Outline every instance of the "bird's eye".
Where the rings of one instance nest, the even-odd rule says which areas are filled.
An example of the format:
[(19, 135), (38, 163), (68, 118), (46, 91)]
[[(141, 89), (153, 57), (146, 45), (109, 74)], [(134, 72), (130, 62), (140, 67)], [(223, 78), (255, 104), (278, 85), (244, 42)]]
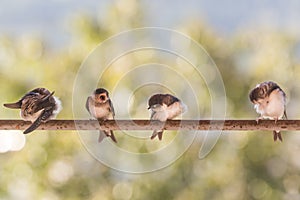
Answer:
[(101, 100), (105, 100), (105, 96), (101, 95), (100, 98)]
[(268, 104), (269, 102), (270, 101), (265, 102)]

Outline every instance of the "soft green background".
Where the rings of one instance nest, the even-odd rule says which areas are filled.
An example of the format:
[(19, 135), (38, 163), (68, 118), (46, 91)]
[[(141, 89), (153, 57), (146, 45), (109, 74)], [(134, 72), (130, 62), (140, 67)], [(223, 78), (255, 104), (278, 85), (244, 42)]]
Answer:
[[(227, 132), (223, 134), (211, 154), (205, 160), (198, 160), (198, 154), (200, 141), (195, 140), (190, 149), (172, 165), (156, 172), (144, 174), (127, 174), (112, 170), (93, 159), (83, 147), (76, 132), (62, 131), (54, 131), (48, 132), (37, 131), (26, 137), (26, 146), (20, 151), (0, 154), (0, 199), (41, 199), (45, 200), (68, 199), (213, 199), (300, 199), (300, 158), (300, 138), (296, 132), (283, 132), (284, 142), (273, 142), (271, 132), (266, 131), (256, 132)], [(10, 102), (16, 100), (29, 90), (38, 86), (42, 86), (56, 91), (56, 95), (63, 101), (63, 109), (57, 118), (72, 119), (72, 94), (74, 78), (82, 62), (92, 49), (105, 39), (123, 30), (144, 26), (143, 9), (137, 2), (131, 1), (124, 10), (122, 6), (112, 6), (103, 13), (105, 20), (94, 19), (87, 14), (76, 13), (67, 26), (70, 28), (70, 35), (73, 39), (70, 45), (53, 51), (42, 38), (35, 35), (18, 35), (13, 37), (4, 33), (0, 33), (0, 102)], [(248, 98), (248, 91), (258, 83), (267, 80), (275, 80), (287, 94), (288, 100), (287, 112), (290, 119), (297, 119), (300, 114), (298, 107), (300, 91), (299, 85), (300, 69), (299, 47), (300, 35), (262, 27), (256, 29), (246, 28), (236, 32), (230, 37), (225, 38), (200, 18), (193, 18), (177, 25), (176, 30), (183, 32), (201, 44), (214, 60), (222, 75), (227, 95), (227, 118), (253, 119), (257, 116)], [(0, 115), (1, 119), (19, 118), (18, 112), (0, 107)]]

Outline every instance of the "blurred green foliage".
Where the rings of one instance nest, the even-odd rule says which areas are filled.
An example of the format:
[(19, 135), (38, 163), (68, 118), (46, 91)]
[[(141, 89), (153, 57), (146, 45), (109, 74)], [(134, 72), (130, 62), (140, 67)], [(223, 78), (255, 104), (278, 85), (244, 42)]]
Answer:
[[(27, 138), (26, 146), (19, 152), (11, 152), (0, 155), (0, 199), (41, 199), (45, 200), (72, 199), (179, 199), (275, 199), (300, 199), (300, 186), (299, 135), (292, 132), (286, 132), (283, 143), (274, 143), (270, 132), (224, 132), (212, 153), (203, 161), (197, 158), (200, 142), (198, 138), (184, 155), (170, 166), (155, 172), (144, 174), (127, 174), (113, 170), (101, 164), (92, 158), (81, 145), (76, 132), (64, 131), (48, 133), (37, 131), (25, 137)], [(16, 100), (30, 89), (41, 86), (54, 90), (56, 95), (62, 99), (64, 108), (58, 118), (72, 118), (72, 99), (73, 81), (82, 62), (92, 49), (107, 38), (121, 31), (143, 26), (143, 16), (141, 7), (133, 0), (127, 5), (118, 4), (109, 10), (105, 19), (98, 20), (85, 15), (77, 15), (71, 23), (73, 40), (69, 47), (54, 53), (41, 38), (26, 36), (17, 38), (1, 35), (0, 40), (0, 102), (8, 102)], [(273, 80), (280, 84), (288, 95), (288, 118), (299, 118), (298, 106), (300, 95), (298, 82), (300, 75), (300, 37), (283, 32), (265, 29), (254, 30), (250, 27), (239, 32), (231, 38), (223, 38), (208, 25), (197, 19), (191, 19), (191, 21), (178, 26), (177, 30), (184, 32), (203, 46), (214, 60), (222, 75), (226, 89), (227, 99), (227, 118), (255, 118), (256, 115), (248, 99), (248, 91), (258, 83), (267, 80)], [(1, 119), (18, 118), (18, 112), (0, 107)], [(130, 142), (134, 145), (134, 140)]]

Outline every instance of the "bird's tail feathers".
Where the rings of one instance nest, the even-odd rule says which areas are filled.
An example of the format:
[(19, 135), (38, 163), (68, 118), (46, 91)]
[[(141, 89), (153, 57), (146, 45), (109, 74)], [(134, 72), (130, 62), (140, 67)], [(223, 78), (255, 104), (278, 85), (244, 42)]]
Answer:
[(22, 104), (22, 103), (23, 102), (19, 101), (14, 103), (7, 103), (2, 105), (6, 107), (8, 108), (15, 109), (20, 109)]
[(101, 143), (102, 141), (105, 137), (110, 137), (112, 140), (113, 141), (116, 143), (117, 143), (117, 141), (114, 135), (113, 131), (108, 131), (110, 132), (101, 130), (99, 132), (98, 143)]
[(155, 130), (152, 135), (151, 138), (151, 140), (155, 138), (157, 135), (158, 137), (159, 138), (157, 139), (162, 140), (163, 130), (158, 130), (160, 131)]
[(117, 142), (117, 141), (112, 130), (110, 130), (110, 137), (116, 144)]
[(98, 143), (101, 143), (106, 136), (105, 132), (103, 131), (99, 131)]
[(283, 141), (282, 136), (280, 131), (278, 131), (274, 130), (273, 133), (273, 137), (274, 141), (277, 141), (278, 138), (280, 141)]

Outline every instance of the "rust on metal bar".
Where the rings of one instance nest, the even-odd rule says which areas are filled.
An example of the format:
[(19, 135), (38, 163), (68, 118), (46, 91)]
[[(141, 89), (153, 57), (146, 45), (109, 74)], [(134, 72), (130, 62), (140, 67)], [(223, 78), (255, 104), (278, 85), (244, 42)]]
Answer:
[[(291, 130), (295, 131), (300, 130), (300, 120), (279, 120), (275, 125), (275, 121), (271, 120), (262, 120), (257, 124), (255, 120), (169, 120), (164, 123), (158, 121), (142, 120), (110, 120), (98, 122), (97, 120), (52, 120), (42, 124), (37, 130), (98, 130), (102, 129), (107, 130), (147, 130), (160, 129), (162, 128), (166, 130), (222, 130), (245, 131), (273, 130)], [(22, 120), (0, 120), (0, 130), (24, 130), (30, 126), (31, 122), (26, 122)]]

